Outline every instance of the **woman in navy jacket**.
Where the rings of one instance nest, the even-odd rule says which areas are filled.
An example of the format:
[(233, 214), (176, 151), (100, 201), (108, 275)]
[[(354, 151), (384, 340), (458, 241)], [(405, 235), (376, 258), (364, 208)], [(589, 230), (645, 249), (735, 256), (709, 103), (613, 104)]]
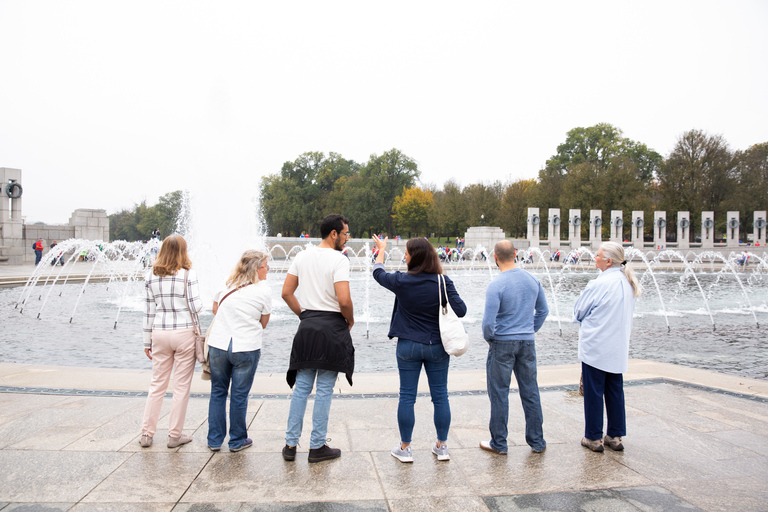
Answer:
[[(451, 418), (447, 389), (447, 376), (450, 357), (443, 348), (439, 327), (439, 299), (438, 276), (442, 270), (436, 251), (428, 241), (422, 238), (409, 239), (406, 245), (405, 261), (408, 269), (407, 273), (398, 272), (386, 273), (384, 265), (385, 251), (388, 240), (372, 236), (379, 251), (373, 270), (373, 277), (382, 286), (396, 294), (388, 337), (397, 337), (397, 360), (400, 379), (400, 388), (398, 410), (398, 423), (402, 442), (392, 450), (391, 455), (403, 462), (413, 462), (411, 438), (415, 420), (414, 412), (419, 376), (423, 365), (427, 374), (434, 411), (434, 421), (438, 440), (431, 449), (439, 460), (450, 460), (450, 455), (446, 444)], [(466, 306), (456, 290), (450, 278), (446, 277), (448, 299), (455, 313), (462, 318), (466, 313)]]

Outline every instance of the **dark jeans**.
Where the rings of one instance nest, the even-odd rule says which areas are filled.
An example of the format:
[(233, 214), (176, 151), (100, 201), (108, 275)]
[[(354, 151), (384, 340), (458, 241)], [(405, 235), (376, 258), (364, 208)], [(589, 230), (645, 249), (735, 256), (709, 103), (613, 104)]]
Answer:
[(603, 435), (603, 402), (607, 413), (607, 435), (613, 437), (621, 437), (626, 435), (625, 402), (623, 388), (623, 375), (610, 373), (595, 368), (582, 362), (582, 368), (584, 399), (585, 429), (585, 437), (592, 440), (602, 439)]
[(526, 441), (533, 450), (541, 451), (547, 446), (543, 436), (543, 416), (537, 379), (535, 342), (519, 340), (511, 341), (494, 341), (490, 342), (486, 365), (487, 375), (487, 388), (491, 406), (491, 415), (489, 426), (491, 437), (490, 445), (494, 449), (505, 454), (508, 450), (507, 438), (508, 434), (509, 391), (513, 371), (517, 381), (526, 422)]
[(229, 449), (241, 447), (247, 437), (246, 415), (248, 402), (248, 398), (260, 357), (260, 350), (232, 353), (232, 341), (226, 352), (214, 347), (209, 347), (209, 356), (211, 375), (211, 395), (209, 405), (209, 429), (207, 441), (209, 446), (215, 448), (221, 446), (227, 432), (226, 409), (226, 401), (231, 382), (230, 408)]
[(40, 250), (35, 249), (34, 251), (35, 253), (35, 265), (38, 265), (40, 262), (42, 258), (42, 251)]
[(400, 392), (398, 408), (398, 422), (402, 443), (410, 443), (415, 422), (414, 407), (416, 399), (419, 378), (423, 364), (427, 375), (431, 398), (434, 408), (434, 422), (438, 441), (447, 441), (447, 437), (450, 426), (451, 416), (447, 390), (447, 379), (450, 357), (443, 348), (442, 344), (429, 345), (401, 339), (397, 343), (397, 360), (400, 378)]

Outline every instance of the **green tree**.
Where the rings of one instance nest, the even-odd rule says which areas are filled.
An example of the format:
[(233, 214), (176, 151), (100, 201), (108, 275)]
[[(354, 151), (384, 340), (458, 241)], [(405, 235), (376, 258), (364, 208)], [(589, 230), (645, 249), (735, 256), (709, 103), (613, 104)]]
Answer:
[(500, 209), (503, 196), (503, 187), (501, 182), (497, 181), (490, 184), (478, 183), (472, 184), (464, 188), (462, 194), (466, 203), (466, 209), (467, 213), (464, 221), (469, 226), (479, 226), (483, 224), (489, 226), (499, 226), (500, 222)]
[(440, 229), (438, 236), (448, 236), (452, 237), (463, 236), (468, 227), (467, 216), (467, 205), (460, 186), (455, 180), (450, 179), (444, 183), (442, 192), (434, 194), (434, 212), (432, 215)]
[(385, 222), (388, 236), (394, 236), (393, 209), (395, 198), (401, 193), (403, 189), (413, 187), (420, 174), (416, 162), (395, 148), (380, 155), (372, 154), (368, 162), (360, 171), (361, 176), (365, 181), (367, 188), (376, 192), (376, 212)]
[(754, 145), (745, 151), (738, 151), (735, 156), (736, 167), (735, 178), (738, 183), (734, 193), (728, 201), (728, 209), (741, 211), (745, 215), (743, 229), (748, 232), (752, 232), (753, 217), (752, 212), (757, 211), (768, 210), (768, 169), (768, 142)]
[(416, 235), (427, 234), (428, 213), (433, 204), (433, 196), (432, 192), (423, 190), (417, 187), (407, 189), (403, 189), (403, 193), (394, 200), (393, 209), (394, 218), (398, 227), (408, 230), (408, 236), (410, 239), (412, 232)]
[[(535, 190), (538, 185), (534, 179), (527, 180), (518, 180), (507, 184), (504, 190), (501, 204), (500, 227), (512, 237), (520, 238), (526, 236), (527, 224), (527, 207), (533, 206), (532, 199), (535, 194)], [(542, 214), (546, 219), (546, 212)]]
[(339, 179), (353, 175), (360, 167), (353, 160), (346, 160), (336, 153), (330, 153), (327, 158), (323, 152), (305, 152), (292, 162), (284, 162), (280, 174), (267, 176), (262, 179), (262, 192), (261, 201), (262, 209), (270, 235), (280, 232), (295, 236), (305, 232), (318, 235), (320, 222), (325, 215), (332, 212), (330, 208), (331, 195), (335, 188), (335, 184)]
[(659, 191), (661, 195), (661, 208), (670, 211), (690, 211), (692, 221), (697, 221), (702, 211), (715, 211), (716, 230), (724, 230), (726, 221), (724, 200), (734, 191), (737, 175), (734, 157), (723, 137), (719, 135), (709, 135), (700, 130), (690, 130), (680, 136), (674, 148), (659, 172)]

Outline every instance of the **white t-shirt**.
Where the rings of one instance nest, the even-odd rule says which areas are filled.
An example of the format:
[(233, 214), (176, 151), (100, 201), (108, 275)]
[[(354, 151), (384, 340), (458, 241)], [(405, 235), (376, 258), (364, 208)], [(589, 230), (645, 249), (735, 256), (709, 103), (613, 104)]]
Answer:
[[(261, 349), (263, 329), (260, 322), (261, 315), (271, 314), (272, 308), (271, 291), (265, 281), (247, 286), (229, 295), (221, 304), (217, 312), (208, 340), (209, 346), (226, 351), (232, 339), (232, 352), (243, 352)], [(214, 301), (218, 303), (232, 288), (219, 291), (214, 297)]]
[(339, 251), (329, 248), (312, 247), (297, 254), (287, 273), (298, 277), (299, 285), (296, 294), (302, 311), (306, 310), (329, 311), (340, 312), (340, 309), (334, 286), (335, 282), (349, 282), (349, 260)]

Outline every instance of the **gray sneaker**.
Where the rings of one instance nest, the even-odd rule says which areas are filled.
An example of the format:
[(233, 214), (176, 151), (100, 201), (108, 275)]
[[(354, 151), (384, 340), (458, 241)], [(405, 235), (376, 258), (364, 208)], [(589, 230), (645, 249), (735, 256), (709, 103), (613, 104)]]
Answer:
[(139, 441), (140, 446), (144, 448), (147, 448), (151, 446), (153, 442), (153, 437), (148, 435), (142, 435)]
[(437, 444), (433, 445), (432, 449), (432, 453), (436, 455), (439, 461), (446, 461), (450, 460), (450, 455), (448, 449), (447, 444), (443, 443), (438, 448)]
[(606, 435), (604, 438), (604, 445), (610, 448), (615, 451), (621, 451), (625, 449), (622, 443), (622, 438), (619, 436), (613, 437)]
[(391, 455), (396, 458), (401, 462), (406, 463), (412, 463), (413, 459), (412, 450), (410, 445), (403, 449), (399, 443), (398, 445), (391, 450)]
[(179, 437), (169, 437), (167, 445), (168, 448), (175, 448), (188, 443), (192, 442), (192, 437), (188, 435), (183, 434)]
[(602, 439), (591, 440), (585, 437), (581, 440), (581, 445), (595, 452), (603, 452), (604, 448)]

